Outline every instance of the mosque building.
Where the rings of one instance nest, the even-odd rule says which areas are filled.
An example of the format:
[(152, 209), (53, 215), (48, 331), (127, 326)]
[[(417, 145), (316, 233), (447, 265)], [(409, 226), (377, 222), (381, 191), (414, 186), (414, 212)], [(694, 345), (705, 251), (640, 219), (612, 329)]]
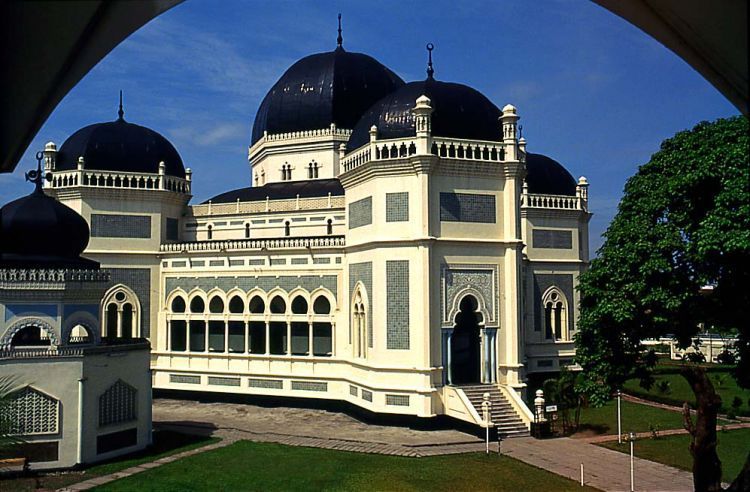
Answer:
[(111, 284), (100, 305), (103, 338), (147, 338), (150, 342), (153, 388), (344, 401), (367, 412), (424, 418), (445, 415), (480, 424), (482, 395), (489, 392), (498, 429), (508, 435), (526, 433), (532, 416), (523, 399), (528, 377), (572, 364), (578, 307), (577, 278), (588, 262), (588, 184), (583, 176), (577, 182), (563, 166), (549, 157), (529, 152), (518, 128), (519, 113), (510, 103), (501, 109), (474, 88), (437, 79), (430, 56), (426, 79), (407, 83), (373, 57), (345, 50), (340, 34), (334, 51), (310, 55), (294, 63), (269, 90), (256, 113), (248, 154), (248, 186), (228, 191), (199, 204), (190, 204), (193, 175), (171, 143), (157, 132), (125, 120), (121, 104), (117, 120), (80, 128), (59, 147), (50, 141), (44, 149), (45, 170), (52, 175), (44, 190), (85, 218), (92, 232), (85, 255), (111, 272)]

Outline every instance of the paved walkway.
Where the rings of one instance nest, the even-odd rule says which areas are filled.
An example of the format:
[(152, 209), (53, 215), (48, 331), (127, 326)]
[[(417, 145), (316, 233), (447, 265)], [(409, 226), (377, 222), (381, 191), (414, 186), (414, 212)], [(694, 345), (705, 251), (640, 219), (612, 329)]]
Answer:
[[(264, 407), (256, 405), (157, 399), (153, 407), (154, 427), (222, 438), (219, 442), (130, 468), (110, 475), (94, 478), (68, 487), (63, 490), (84, 490), (172, 462), (181, 458), (228, 445), (239, 440), (246, 440), (358, 452), (417, 457), (484, 451), (485, 445), (481, 438), (452, 429), (420, 430), (402, 427), (365, 424), (348, 415), (324, 410), (281, 407)], [(576, 481), (580, 480), (580, 464), (584, 462), (585, 484), (604, 490), (629, 490), (629, 455), (596, 446), (581, 439), (568, 439), (538, 440), (531, 438), (516, 438), (502, 441), (501, 453)], [(635, 458), (636, 490), (683, 491), (692, 490), (692, 477), (690, 473), (649, 461)], [(497, 452), (497, 443), (492, 443), (492, 450)]]
[[(607, 491), (630, 491), (630, 455), (589, 444), (577, 439), (564, 438), (544, 440), (539, 440), (532, 438), (516, 438), (501, 442), (502, 453), (527, 463), (577, 481), (580, 481), (580, 465), (584, 464), (584, 484)], [(693, 491), (693, 482), (691, 473), (639, 458), (634, 458), (635, 491)]]

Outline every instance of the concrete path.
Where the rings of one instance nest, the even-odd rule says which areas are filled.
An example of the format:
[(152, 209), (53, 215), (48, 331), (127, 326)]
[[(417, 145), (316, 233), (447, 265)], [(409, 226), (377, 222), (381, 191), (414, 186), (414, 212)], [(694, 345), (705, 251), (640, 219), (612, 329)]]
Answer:
[[(574, 437), (575, 440), (590, 443), (595, 443), (612, 442), (618, 440), (618, 436), (616, 435), (604, 435), (589, 437)], [(720, 432), (724, 430), (735, 430), (739, 429), (750, 428), (750, 423), (738, 423), (736, 424), (729, 424), (721, 426), (717, 426), (717, 432)], [(688, 434), (687, 429), (668, 429), (659, 431), (659, 437)], [(640, 432), (635, 434), (637, 439), (648, 439), (652, 438), (652, 432)]]
[[(580, 481), (580, 464), (584, 464), (584, 484), (607, 491), (630, 491), (630, 455), (589, 444), (577, 439), (564, 438), (544, 440), (538, 440), (531, 438), (516, 438), (503, 441), (501, 447), (503, 454), (576, 481)], [(677, 491), (681, 492), (693, 490), (692, 473), (636, 457), (634, 461), (635, 491)]]

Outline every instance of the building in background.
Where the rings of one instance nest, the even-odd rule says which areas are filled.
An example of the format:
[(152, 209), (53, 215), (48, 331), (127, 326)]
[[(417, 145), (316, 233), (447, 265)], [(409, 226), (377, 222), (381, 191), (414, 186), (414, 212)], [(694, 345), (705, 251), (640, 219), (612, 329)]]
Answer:
[(99, 309), (105, 337), (150, 339), (152, 346), (151, 364), (154, 388), (340, 400), (374, 413), (427, 417), (445, 415), (480, 424), (482, 393), (490, 392), (498, 430), (509, 435), (525, 433), (533, 417), (522, 399), (528, 375), (556, 370), (572, 362), (578, 309), (577, 278), (588, 262), (588, 182), (575, 179), (554, 159), (530, 152), (518, 126), (519, 114), (511, 104), (501, 109), (472, 87), (436, 79), (430, 58), (426, 79), (407, 83), (372, 57), (344, 50), (340, 35), (336, 50), (305, 57), (290, 67), (266, 95), (256, 116), (248, 154), (249, 186), (229, 191), (200, 204), (190, 204), (192, 177), (175, 148), (160, 134), (125, 120), (121, 103), (118, 119), (81, 128), (58, 148), (52, 141), (45, 148), (45, 170), (53, 175), (45, 190), (82, 215), (92, 227), (86, 254), (111, 272), (111, 284)]

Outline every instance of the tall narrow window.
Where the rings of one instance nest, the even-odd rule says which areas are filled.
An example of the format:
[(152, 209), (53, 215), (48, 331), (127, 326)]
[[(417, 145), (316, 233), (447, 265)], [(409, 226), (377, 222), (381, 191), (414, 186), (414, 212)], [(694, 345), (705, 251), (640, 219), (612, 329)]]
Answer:
[(312, 162), (308, 164), (308, 178), (311, 179), (313, 178), (313, 164)]
[(207, 230), (207, 238), (208, 240), (212, 240), (213, 238), (213, 229), (212, 225), (208, 225)]
[(285, 223), (285, 236), (290, 236), (290, 223), (291, 222), (287, 221)]
[(567, 300), (561, 291), (557, 287), (552, 287), (545, 292), (542, 300), (544, 329), (545, 338), (549, 340), (561, 341), (565, 341), (569, 340), (567, 309)]
[(250, 238), (250, 224), (245, 223), (245, 238)]
[(328, 235), (332, 235), (333, 233), (333, 228), (332, 219), (328, 219), (327, 222), (327, 233)]

